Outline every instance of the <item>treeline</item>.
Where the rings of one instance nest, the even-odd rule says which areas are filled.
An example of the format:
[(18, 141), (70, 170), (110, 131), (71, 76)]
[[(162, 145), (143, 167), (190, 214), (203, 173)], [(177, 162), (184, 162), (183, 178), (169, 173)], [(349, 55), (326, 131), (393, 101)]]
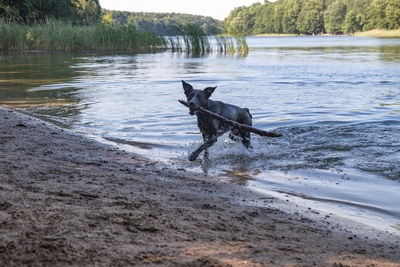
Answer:
[(275, 2), (264, 1), (264, 4), (258, 3), (252, 5), (248, 7), (243, 6), (235, 8), (225, 20), (224, 24), (227, 32), (239, 32), (245, 34), (262, 34), (275, 33), (298, 34), (341, 33), (353, 33), (359, 31), (366, 31), (374, 29), (400, 29), (400, 0), (279, 0)]
[(103, 10), (103, 23), (118, 25), (135, 25), (139, 31), (140, 30), (154, 33), (160, 35), (176, 35), (183, 34), (185, 25), (195, 25), (201, 28), (206, 35), (214, 35), (223, 32), (223, 22), (210, 17), (186, 14), (168, 13), (131, 12)]
[(61, 20), (70, 22), (77, 25), (87, 25), (102, 21), (101, 20), (101, 8), (98, 0), (0, 0), (0, 18), (8, 22), (21, 23), (28, 24), (43, 23), (50, 20)]

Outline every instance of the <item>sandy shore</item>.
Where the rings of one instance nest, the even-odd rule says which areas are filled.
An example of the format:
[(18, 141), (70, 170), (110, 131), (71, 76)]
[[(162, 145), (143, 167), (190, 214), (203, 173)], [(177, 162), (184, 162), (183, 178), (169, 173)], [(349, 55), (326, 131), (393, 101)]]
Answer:
[(278, 200), (255, 194), (245, 188), (163, 165), (111, 147), (16, 112), (0, 109), (0, 266), (19, 265), (114, 265), (227, 266), (256, 266), (297, 265), (340, 266), (344, 265), (379, 266), (400, 266), (400, 242), (398, 237), (383, 233), (381, 238), (374, 238), (366, 233), (362, 236), (356, 235), (341, 227), (304, 217), (301, 213), (288, 214), (268, 204)]

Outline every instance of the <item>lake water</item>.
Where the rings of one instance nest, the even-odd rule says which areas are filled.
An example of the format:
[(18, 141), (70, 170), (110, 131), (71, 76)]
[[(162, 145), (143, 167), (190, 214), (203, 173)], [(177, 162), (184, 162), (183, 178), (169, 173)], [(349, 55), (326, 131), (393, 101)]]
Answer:
[[(230, 181), (246, 185), (257, 191), (272, 193), (282, 198), (290, 198), (309, 201), (305, 205), (314, 205), (329, 211), (336, 210), (344, 216), (372, 224), (383, 224), (382, 228), (399, 232), (400, 216), (400, 39), (359, 37), (249, 37), (247, 40), (251, 51), (248, 55), (226, 55), (215, 52), (204, 56), (192, 57), (182, 53), (165, 52), (133, 55), (123, 54), (105, 55), (31, 52), (20, 54), (2, 54), (0, 58), (0, 106), (20, 109), (30, 114), (121, 147), (180, 168), (202, 172)], [(211, 98), (249, 108), (253, 115), (254, 127), (284, 134), (281, 138), (271, 139), (252, 135), (253, 149), (249, 150), (223, 136), (210, 150), (211, 165), (205, 167), (200, 161), (188, 162), (187, 157), (200, 143), (202, 139), (193, 116), (189, 116), (187, 108), (178, 103), (177, 99), (184, 99), (181, 83), (182, 78), (199, 89), (209, 86), (219, 86)]]

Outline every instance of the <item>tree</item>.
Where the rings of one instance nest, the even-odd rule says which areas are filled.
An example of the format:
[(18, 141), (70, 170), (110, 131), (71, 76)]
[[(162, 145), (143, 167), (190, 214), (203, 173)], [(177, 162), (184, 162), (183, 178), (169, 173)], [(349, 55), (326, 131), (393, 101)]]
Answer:
[(400, 0), (387, 0), (386, 8), (385, 11), (386, 21), (388, 29), (398, 29), (400, 26)]
[(0, 17), (2, 17), (9, 21), (15, 21), (29, 23), (45, 22), (52, 19), (57, 19), (68, 20), (78, 24), (88, 24), (99, 21), (100, 17), (100, 6), (98, 0), (7, 0), (0, 0)]
[(274, 7), (273, 18), (273, 23), (274, 33), (281, 33), (283, 32), (282, 23), (282, 19), (284, 11), (283, 12), (283, 7), (277, 2)]
[(75, 2), (75, 15), (74, 22), (77, 24), (82, 24), (86, 25), (94, 23), (100, 21), (100, 19), (101, 9), (99, 4), (99, 0), (74, 0)]
[(296, 24), (297, 28), (300, 33), (309, 34), (319, 33), (324, 31), (323, 18), (323, 10), (324, 4), (322, 0), (310, 0), (305, 2), (299, 14), (298, 19)]
[(273, 19), (274, 9), (274, 5), (272, 4), (267, 4), (266, 2), (262, 8), (262, 9), (260, 12), (260, 16), (259, 20), (256, 20), (256, 25), (260, 25), (256, 27), (261, 29), (263, 30), (259, 33), (274, 33), (274, 23)]
[(302, 7), (302, 1), (300, 0), (287, 0), (283, 2), (283, 7), (284, 11), (282, 19), (282, 29), (284, 33), (298, 33), (296, 25), (297, 19)]
[(357, 17), (354, 13), (353, 11), (349, 11), (346, 15), (343, 27), (343, 31), (346, 33), (353, 33), (360, 30), (361, 28), (358, 22)]
[(365, 28), (365, 30), (378, 29), (383, 29), (387, 28), (386, 15), (385, 13), (386, 9), (386, 1), (388, 0), (374, 0), (370, 5), (368, 9), (367, 22)]
[(346, 9), (347, 9), (346, 5), (343, 0), (337, 0), (334, 2), (325, 10), (324, 15), (325, 30), (329, 33), (333, 33), (342, 32), (346, 15)]
[(250, 13), (250, 9), (244, 6), (240, 7), (236, 8), (231, 12), (229, 16), (225, 21), (225, 28), (226, 28), (228, 32), (235, 32), (244, 34), (248, 34), (251, 33), (254, 25), (254, 15)]

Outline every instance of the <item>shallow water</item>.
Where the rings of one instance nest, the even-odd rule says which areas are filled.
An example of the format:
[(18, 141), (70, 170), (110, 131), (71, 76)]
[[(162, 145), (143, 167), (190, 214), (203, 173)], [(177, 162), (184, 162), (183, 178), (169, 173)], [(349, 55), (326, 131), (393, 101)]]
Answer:
[[(212, 53), (201, 57), (191, 57), (184, 54), (167, 52), (134, 55), (118, 54), (114, 55), (33, 53), (2, 55), (0, 59), (0, 105), (22, 109), (31, 114), (133, 151), (187, 169), (208, 173), (233, 182), (247, 185), (256, 190), (273, 192), (309, 200), (314, 203), (328, 203), (346, 213), (365, 220), (373, 215), (386, 220), (394, 230), (400, 223), (400, 39), (359, 37), (252, 37), (247, 40), (251, 51), (247, 56)], [(206, 166), (201, 164), (201, 160), (191, 163), (187, 161), (188, 154), (200, 144), (201, 136), (196, 126), (195, 117), (189, 116), (188, 110), (176, 101), (184, 98), (180, 82), (182, 78), (200, 89), (209, 86), (219, 86), (211, 98), (250, 108), (255, 127), (282, 133), (283, 138), (271, 139), (252, 135), (253, 149), (249, 150), (223, 136), (210, 150), (212, 164)]]

